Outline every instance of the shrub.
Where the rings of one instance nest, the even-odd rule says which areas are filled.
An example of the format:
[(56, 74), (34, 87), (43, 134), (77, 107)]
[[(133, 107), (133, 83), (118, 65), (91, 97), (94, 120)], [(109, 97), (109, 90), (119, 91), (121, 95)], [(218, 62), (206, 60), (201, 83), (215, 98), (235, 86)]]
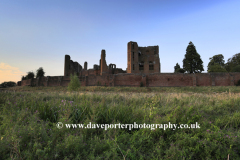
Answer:
[(4, 83), (0, 84), (0, 88), (4, 88), (17, 86), (16, 85), (16, 83), (11, 81), (7, 82), (2, 82)]
[(70, 75), (70, 79), (71, 79), (70, 83), (68, 85), (68, 90), (71, 91), (76, 91), (81, 85), (80, 81), (77, 75), (75, 73), (74, 75)]
[(143, 87), (144, 86), (142, 81), (140, 84), (140, 87)]

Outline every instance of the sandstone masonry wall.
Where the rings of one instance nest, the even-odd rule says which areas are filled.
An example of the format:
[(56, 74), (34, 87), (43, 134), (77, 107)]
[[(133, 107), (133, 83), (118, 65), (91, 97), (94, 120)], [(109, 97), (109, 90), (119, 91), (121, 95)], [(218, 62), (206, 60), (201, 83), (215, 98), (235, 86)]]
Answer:
[[(139, 87), (141, 82), (142, 82), (144, 86), (151, 87), (160, 87), (164, 86), (173, 87), (180, 86), (178, 87), (185, 86), (232, 86), (236, 84), (240, 78), (240, 73), (202, 73), (194, 74), (172, 73), (162, 73), (146, 74), (148, 75), (142, 74), (121, 73), (117, 74), (106, 74), (101, 76), (99, 75), (91, 75), (78, 77), (82, 86), (127, 86)], [(51, 77), (43, 77), (38, 79), (34, 79), (24, 80), (18, 83), (18, 85), (23, 86), (28, 86), (32, 85), (41, 86), (67, 86), (70, 81), (70, 76), (53, 76)]]

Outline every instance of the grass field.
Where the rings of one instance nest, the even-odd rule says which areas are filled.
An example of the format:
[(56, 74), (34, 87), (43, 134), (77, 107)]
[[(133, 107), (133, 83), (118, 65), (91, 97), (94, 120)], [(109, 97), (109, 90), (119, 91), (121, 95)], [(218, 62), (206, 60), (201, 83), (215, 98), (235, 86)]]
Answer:
[[(78, 91), (72, 92), (68, 92), (66, 87), (15, 87), (0, 90), (0, 159), (41, 159), (45, 160), (90, 159), (127, 159), (131, 160), (150, 159), (193, 160), (200, 159), (225, 159), (236, 160), (240, 158), (240, 87), (233, 86), (229, 87), (155, 87), (151, 88), (139, 87), (96, 87), (81, 87)], [(150, 128), (140, 129), (120, 129), (110, 128), (106, 130), (100, 128), (92, 129), (68, 128), (64, 127), (60, 129), (55, 126), (59, 122), (66, 124), (83, 124), (87, 125), (90, 121), (93, 124), (132, 124), (135, 122), (138, 124), (179, 124), (200, 124), (200, 128), (194, 129), (181, 128), (175, 130), (158, 128), (151, 130)]]

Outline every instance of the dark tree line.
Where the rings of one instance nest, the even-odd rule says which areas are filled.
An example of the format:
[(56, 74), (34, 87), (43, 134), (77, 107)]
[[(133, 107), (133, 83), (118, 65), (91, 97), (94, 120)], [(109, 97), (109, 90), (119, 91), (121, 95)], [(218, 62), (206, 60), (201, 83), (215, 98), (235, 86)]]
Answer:
[[(45, 73), (42, 67), (40, 67), (36, 72), (36, 78), (43, 77)], [(34, 72), (27, 72), (27, 75), (26, 76), (22, 76), (22, 80), (25, 80), (34, 78), (35, 76)]]
[(0, 88), (4, 88), (17, 86), (16, 85), (16, 83), (11, 81), (7, 82), (4, 82), (0, 84)]
[[(203, 66), (203, 62), (201, 59), (200, 55), (197, 53), (196, 48), (191, 41), (187, 47), (185, 56), (183, 60), (183, 67), (182, 69), (178, 63), (174, 67), (174, 72), (177, 73), (186, 73), (184, 72), (191, 73), (202, 73), (200, 72), (204, 71)], [(225, 57), (221, 54), (215, 55), (214, 56), (209, 58), (210, 62), (208, 64), (208, 72), (240, 72), (240, 53), (236, 54), (233, 57), (228, 59), (227, 63), (225, 63), (224, 58)]]

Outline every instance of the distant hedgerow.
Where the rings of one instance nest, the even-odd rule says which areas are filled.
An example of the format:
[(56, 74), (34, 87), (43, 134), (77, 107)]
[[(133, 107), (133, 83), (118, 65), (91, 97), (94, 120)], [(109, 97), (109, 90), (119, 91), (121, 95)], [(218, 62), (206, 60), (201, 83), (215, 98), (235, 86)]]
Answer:
[(76, 74), (72, 75), (71, 73), (70, 78), (71, 80), (69, 84), (68, 85), (68, 91), (76, 91), (81, 85), (80, 81), (77, 75)]
[(17, 86), (16, 85), (16, 83), (11, 81), (7, 82), (4, 82), (0, 84), (0, 88), (4, 88)]

